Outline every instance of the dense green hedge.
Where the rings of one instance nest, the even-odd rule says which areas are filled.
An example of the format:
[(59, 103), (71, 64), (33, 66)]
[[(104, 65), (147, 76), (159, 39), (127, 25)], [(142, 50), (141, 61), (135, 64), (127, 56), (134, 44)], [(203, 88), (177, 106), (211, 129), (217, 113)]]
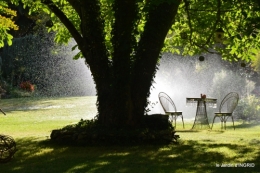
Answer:
[(244, 121), (249, 121), (255, 120), (259, 121), (260, 119), (260, 98), (253, 95), (250, 95), (246, 97), (241, 99), (239, 102), (239, 104), (236, 110), (235, 109), (235, 114), (236, 114), (238, 119), (242, 119)]

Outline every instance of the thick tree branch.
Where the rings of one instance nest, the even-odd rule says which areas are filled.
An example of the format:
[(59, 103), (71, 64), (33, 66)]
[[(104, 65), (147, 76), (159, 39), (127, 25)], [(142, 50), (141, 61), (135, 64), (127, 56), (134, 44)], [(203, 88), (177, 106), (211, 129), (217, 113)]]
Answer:
[(104, 29), (103, 19), (101, 17), (101, 11), (98, 0), (81, 0), (80, 3), (81, 13), (83, 19), (85, 19), (81, 21), (81, 28), (83, 37), (85, 44), (85, 49), (84, 51), (85, 55), (84, 55), (86, 59), (88, 64), (92, 64), (93, 68), (95, 66), (100, 66), (99, 69), (102, 65), (102, 68), (107, 69), (109, 64), (107, 52), (105, 44), (105, 40)]
[(205, 44), (208, 45), (209, 44), (212, 37), (216, 31), (217, 27), (217, 26), (220, 22), (221, 12), (221, 0), (217, 0), (217, 9), (216, 20), (212, 29), (211, 33), (208, 38)]
[[(116, 76), (121, 76), (122, 79), (118, 79), (121, 80), (128, 80), (128, 76), (130, 75), (130, 61), (131, 53), (133, 52), (133, 48), (135, 41), (134, 34), (133, 36), (133, 31), (135, 26), (137, 15), (138, 14), (135, 0), (115, 0), (113, 7), (115, 19), (115, 21), (113, 25), (112, 35), (113, 53), (113, 62), (114, 72)], [(123, 71), (125, 74), (120, 73)]]
[(62, 11), (54, 4), (52, 0), (42, 0), (42, 3), (48, 6), (51, 11), (56, 15), (69, 31), (70, 32), (72, 36), (78, 44), (79, 45), (83, 42), (82, 38), (80, 34), (72, 23)]
[(134, 35), (134, 31), (137, 19), (138, 12), (137, 9), (136, 0), (115, 0), (113, 5), (113, 9), (115, 18), (115, 21), (113, 25), (112, 37), (113, 51), (113, 69), (114, 83), (113, 85), (119, 86), (115, 88), (115, 94), (122, 98), (122, 100), (128, 100), (125, 102), (117, 103), (116, 107), (120, 107), (125, 108), (120, 114), (121, 123), (123, 119), (128, 119), (129, 123), (133, 122), (131, 118), (132, 110), (130, 105), (131, 103), (130, 77), (131, 71), (130, 73), (131, 67), (130, 69), (131, 63), (131, 58), (134, 48), (136, 41)]
[(185, 5), (185, 9), (187, 13), (188, 23), (188, 25), (190, 29), (190, 35), (189, 40), (192, 45), (192, 40), (193, 28), (192, 27), (190, 14), (189, 9), (189, 1), (185, 0), (184, 1)]
[(210, 51), (210, 50), (207, 46), (206, 48), (203, 44), (202, 46), (196, 43), (194, 43), (196, 46), (207, 52), (211, 54), (215, 54), (222, 55), (218, 52), (214, 51)]
[[(115, 22), (113, 26), (112, 36), (113, 34), (112, 40), (114, 51), (113, 60), (114, 60), (116, 64), (119, 60), (121, 65), (122, 63), (121, 58), (128, 57), (128, 62), (130, 59), (130, 53), (132, 53), (133, 45), (135, 41), (134, 40), (133, 31), (134, 29), (137, 16), (138, 13), (136, 9), (136, 4), (135, 0), (115, 0), (114, 4), (115, 18)], [(130, 63), (126, 62), (124, 62), (128, 64)]]
[[(134, 107), (136, 108), (136, 112), (139, 112), (138, 109), (144, 109), (147, 105), (147, 100), (142, 100), (149, 96), (149, 92), (153, 79), (154, 75), (156, 71), (156, 66), (158, 61), (159, 55), (163, 46), (165, 38), (169, 30), (172, 25), (178, 9), (180, 1), (175, 1), (171, 3), (162, 2), (162, 3), (150, 6), (147, 17), (147, 21), (145, 25), (143, 34), (141, 36), (136, 53), (136, 57), (135, 64), (133, 68), (133, 72), (132, 91), (136, 91), (133, 95), (134, 100), (136, 100)], [(135, 116), (140, 116), (139, 114)]]
[[(216, 31), (217, 27), (220, 22), (221, 12), (224, 12), (222, 11), (221, 10), (221, 0), (217, 0), (217, 7), (216, 20), (214, 24), (208, 37), (207, 38), (205, 43), (201, 46), (192, 40), (192, 36), (193, 30), (191, 22), (191, 16), (189, 11), (191, 10), (196, 11), (209, 11), (207, 10), (201, 10), (189, 9), (189, 2), (188, 0), (184, 0), (185, 5), (185, 9), (187, 13), (188, 23), (190, 30), (190, 35), (189, 39), (190, 43), (195, 45), (203, 50), (207, 51), (209, 53), (214, 53), (210, 51), (209, 51), (207, 47), (205, 47), (205, 45), (209, 45), (212, 38), (212, 37)], [(208, 10), (211, 11), (213, 10)], [(216, 11), (215, 9), (214, 11)]]

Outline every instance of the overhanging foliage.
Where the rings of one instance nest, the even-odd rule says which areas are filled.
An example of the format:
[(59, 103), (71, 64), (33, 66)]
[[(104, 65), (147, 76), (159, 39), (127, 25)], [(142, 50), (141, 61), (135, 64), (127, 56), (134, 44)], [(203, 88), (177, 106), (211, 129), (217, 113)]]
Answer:
[(13, 36), (7, 32), (11, 29), (16, 30), (18, 29), (18, 28), (16, 24), (14, 23), (13, 19), (16, 15), (16, 11), (10, 9), (8, 6), (7, 2), (3, 1), (1, 1), (0, 4), (0, 47), (3, 47), (5, 41), (10, 45), (12, 44), (12, 40)]
[[(207, 1), (183, 0), (180, 4), (178, 11), (170, 31), (168, 33), (163, 51), (167, 51), (193, 55), (205, 52), (217, 53), (223, 55), (223, 58), (229, 60), (248, 60), (253, 59), (259, 48), (260, 8), (260, 3), (256, 0), (240, 1), (242, 0), (213, 0)], [(23, 0), (24, 6), (28, 6), (32, 12), (36, 12), (42, 10), (50, 15), (54, 23), (53, 27), (49, 29), (57, 32), (55, 41), (62, 43), (67, 42), (72, 37), (77, 40), (82, 32), (82, 22), (79, 14), (80, 10), (79, 5), (82, 1), (78, 0), (43, 0), (41, 1)], [(114, 33), (113, 24), (115, 20), (116, 10), (115, 5), (119, 10), (121, 6), (117, 1), (111, 0), (99, 0), (101, 14), (100, 19), (105, 24), (103, 29), (105, 36), (105, 41), (108, 52), (111, 55), (114, 49), (112, 41)], [(143, 0), (136, 0), (135, 3), (136, 16), (132, 23), (135, 29), (133, 35), (137, 44), (140, 40), (140, 36), (143, 32), (147, 16), (147, 12), (150, 6), (156, 6), (161, 3), (166, 2), (180, 3), (180, 0), (153, 0), (149, 1)], [(225, 33), (221, 43), (215, 41), (215, 31), (221, 27)], [(68, 17), (68, 21), (63, 20), (62, 24), (53, 11), (56, 7), (63, 12), (64, 16)], [(77, 36), (68, 30), (68, 25), (73, 25), (74, 31), (79, 33)], [(124, 19), (128, 20), (129, 13), (125, 13)], [(12, 2), (18, 3), (20, 0), (12, 0)], [(81, 52), (75, 58), (82, 57)], [(125, 2), (121, 1), (123, 5)]]

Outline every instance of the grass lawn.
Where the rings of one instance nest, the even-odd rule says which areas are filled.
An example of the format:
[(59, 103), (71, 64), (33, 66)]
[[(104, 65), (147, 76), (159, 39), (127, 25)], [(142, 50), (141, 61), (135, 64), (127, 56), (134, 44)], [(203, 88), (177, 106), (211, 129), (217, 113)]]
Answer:
[(260, 124), (243, 124), (239, 122), (235, 122), (236, 130), (233, 130), (230, 121), (227, 125), (227, 130), (223, 131), (220, 130), (220, 124), (214, 124), (213, 130), (206, 130), (192, 131), (188, 130), (192, 127), (192, 122), (185, 122), (185, 129), (182, 129), (181, 123), (177, 123), (177, 134), (181, 137), (178, 144), (174, 144), (162, 146), (114, 146), (84, 147), (73, 147), (59, 146), (48, 142), (49, 137), (51, 130), (59, 128), (69, 124), (78, 122), (81, 119), (92, 119), (96, 114), (95, 97), (66, 97), (62, 98), (37, 98), (14, 99), (0, 100), (1, 108), (8, 114), (5, 116), (0, 114), (0, 133), (11, 136), (16, 140), (18, 150), (14, 158), (9, 162), (4, 164), (0, 164), (0, 172), (3, 173), (122, 173), (178, 173), (199, 172), (197, 173), (225, 172), (244, 173), (260, 173)]

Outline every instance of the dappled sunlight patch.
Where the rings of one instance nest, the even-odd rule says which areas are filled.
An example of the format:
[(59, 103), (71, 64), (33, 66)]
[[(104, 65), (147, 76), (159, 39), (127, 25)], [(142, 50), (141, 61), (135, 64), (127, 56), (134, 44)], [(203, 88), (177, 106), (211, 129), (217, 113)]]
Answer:
[(12, 171), (17, 171), (22, 170), (22, 167), (20, 166), (16, 166), (12, 168)]
[(171, 154), (166, 156), (168, 158), (178, 158), (179, 156), (179, 154)]
[(130, 154), (131, 153), (127, 152), (125, 153), (111, 153), (104, 155), (107, 156), (126, 156)]
[[(218, 153), (223, 156), (223, 161), (227, 162), (242, 163), (246, 163), (251, 161), (257, 159), (258, 155), (257, 151), (258, 151), (257, 147), (256, 146), (255, 150), (253, 146), (240, 145), (236, 144), (217, 143), (215, 144), (209, 144), (205, 146), (206, 148), (206, 152), (209, 153)], [(217, 160), (219, 160), (218, 158)]]
[(159, 152), (164, 151), (170, 151), (172, 149), (168, 147), (162, 147), (164, 148), (159, 148), (158, 152), (159, 150)]
[(65, 172), (76, 172), (86, 168), (87, 167), (89, 166), (85, 163), (83, 164), (77, 165), (70, 169)]
[(211, 148), (210, 147), (205, 150), (208, 152), (217, 152), (223, 155), (225, 155), (226, 158), (233, 158), (238, 154), (237, 151), (235, 151), (228, 147), (224, 146), (221, 147)]
[[(54, 151), (53, 150), (52, 148), (41, 148), (39, 151), (34, 154), (36, 156), (40, 156), (48, 154)], [(33, 158), (33, 154), (32, 156)]]
[(260, 148), (256, 147), (254, 149), (250, 147), (250, 148), (241, 147), (241, 148), (237, 153), (236, 160), (241, 163), (249, 162), (249, 161), (253, 159), (257, 159), (257, 157), (259, 157), (258, 153), (259, 149)]
[(102, 165), (101, 166), (110, 164), (110, 162), (106, 161), (99, 161), (94, 164), (98, 165)]

